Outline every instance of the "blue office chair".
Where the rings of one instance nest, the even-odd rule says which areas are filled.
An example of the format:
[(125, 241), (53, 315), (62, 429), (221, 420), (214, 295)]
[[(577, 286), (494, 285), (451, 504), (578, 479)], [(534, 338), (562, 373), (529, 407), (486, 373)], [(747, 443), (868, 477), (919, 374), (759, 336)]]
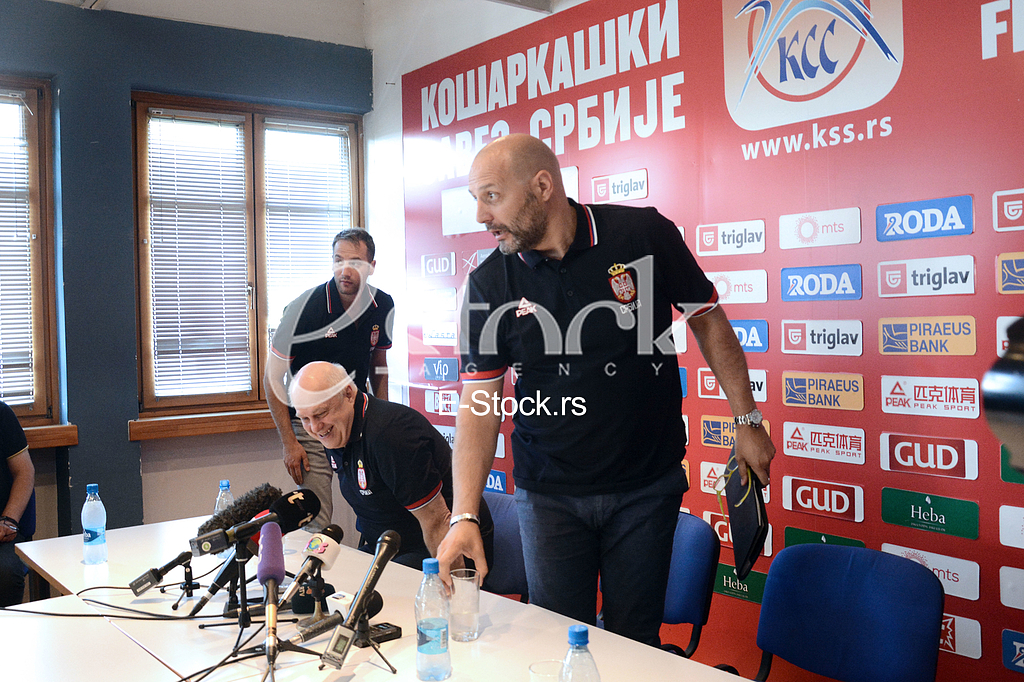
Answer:
[(528, 603), (528, 589), (522, 544), (522, 540), (515, 499), (512, 495), (485, 491), (483, 495), (491, 514), (494, 525), (494, 560), (486, 577), (483, 587), (487, 591), (498, 594), (519, 594), (523, 603)]
[(912, 560), (865, 548), (831, 545), (803, 544), (784, 548), (772, 562), (767, 577), (758, 625), (757, 646), (763, 650), (761, 667), (755, 679), (763, 682), (768, 676), (774, 654), (803, 669), (844, 682), (935, 682), (944, 598), (941, 582), (928, 568)]
[(689, 643), (685, 650), (673, 644), (663, 644), (662, 648), (688, 658), (692, 656), (699, 643), (702, 627), (707, 623), (720, 554), (721, 544), (715, 531), (703, 520), (688, 513), (680, 512), (675, 530), (663, 621), (669, 624), (689, 623), (693, 626)]

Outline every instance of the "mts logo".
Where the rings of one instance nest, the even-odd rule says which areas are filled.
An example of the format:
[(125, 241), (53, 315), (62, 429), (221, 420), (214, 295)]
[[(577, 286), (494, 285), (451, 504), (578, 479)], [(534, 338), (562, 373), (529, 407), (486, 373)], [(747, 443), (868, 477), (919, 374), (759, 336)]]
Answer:
[(881, 464), (884, 470), (975, 480), (978, 474), (976, 441), (962, 439), (890, 433), (882, 433), (880, 437)]
[[(1007, 54), (1011, 44), (1009, 39), (998, 40), (1000, 35), (1012, 33), (1012, 53), (1024, 51), (1024, 0), (996, 0), (981, 5), (981, 27), (982, 59), (990, 59), (998, 57), (1001, 45), (1003, 54)], [(1006, 19), (1010, 19), (1009, 25)]]
[(863, 489), (859, 486), (787, 476), (783, 477), (783, 507), (788, 510), (862, 523), (864, 516)]

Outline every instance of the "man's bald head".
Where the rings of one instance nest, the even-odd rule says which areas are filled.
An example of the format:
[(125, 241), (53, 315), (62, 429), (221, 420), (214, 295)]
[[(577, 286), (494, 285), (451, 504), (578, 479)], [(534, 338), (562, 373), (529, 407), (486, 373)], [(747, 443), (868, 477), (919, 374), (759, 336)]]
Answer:
[(547, 145), (537, 138), (526, 134), (511, 134), (498, 138), (487, 145), (477, 156), (474, 164), (486, 162), (500, 164), (511, 179), (528, 184), (541, 171), (547, 171), (559, 193), (564, 194), (559, 163), (556, 156)]
[(348, 386), (354, 386), (354, 382), (342, 365), (320, 361), (316, 361), (303, 366), (294, 377), (289, 388), (289, 394), (290, 404), (297, 409), (314, 407), (323, 403), (341, 392)]

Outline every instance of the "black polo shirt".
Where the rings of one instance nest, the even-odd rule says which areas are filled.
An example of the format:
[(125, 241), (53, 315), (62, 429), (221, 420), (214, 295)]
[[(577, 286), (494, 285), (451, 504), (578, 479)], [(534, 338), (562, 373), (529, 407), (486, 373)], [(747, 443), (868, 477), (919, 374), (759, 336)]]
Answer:
[[(14, 479), (8, 463), (10, 459), (26, 451), (28, 447), (27, 439), (25, 433), (12, 409), (6, 403), (0, 402), (0, 514), (8, 502), (13, 485)], [(29, 538), (34, 534), (35, 522), (34, 505), (29, 505), (19, 522), (19, 532), (24, 536)]]
[[(280, 323), (272, 338), (271, 349), (276, 356), (289, 362), (292, 376), (307, 363), (318, 361), (338, 363), (344, 367), (360, 389), (366, 388), (370, 368), (370, 355), (376, 349), (387, 349), (391, 347), (393, 299), (386, 293), (370, 286), (364, 287), (365, 298), (357, 298), (349, 310), (345, 310), (335, 282), (331, 279), (324, 284), (306, 291), (286, 307)], [(350, 311), (361, 312), (354, 320)]]
[[(462, 355), (462, 380), (466, 385), (500, 376), (513, 367), (517, 402), (532, 410), (539, 399), (551, 414), (514, 415), (512, 440), (515, 485), (534, 491), (552, 494), (600, 494), (639, 488), (654, 481), (683, 459), (685, 439), (677, 358), (670, 335), (673, 306), (692, 315), (708, 311), (717, 303), (717, 293), (692, 256), (676, 226), (654, 209), (606, 205), (582, 206), (571, 201), (578, 217), (574, 240), (561, 262), (533, 252), (504, 256), (496, 249), (469, 277), (465, 305), (485, 308), (469, 310), (468, 352)], [(483, 412), (483, 405), (471, 401), (459, 407)], [(493, 310), (497, 319), (486, 324)]]
[[(405, 405), (379, 400), (361, 392), (357, 396), (351, 434), (345, 448), (325, 450), (338, 477), (341, 492), (357, 516), (356, 527), (372, 546), (385, 530), (395, 530), (402, 536), (400, 553), (425, 548), (421, 527), (412, 512), (426, 505), (438, 495), (442, 496), (451, 510), (452, 502), (451, 450), (447, 440), (420, 413)], [(485, 505), (480, 510), (482, 533), (493, 526)]]

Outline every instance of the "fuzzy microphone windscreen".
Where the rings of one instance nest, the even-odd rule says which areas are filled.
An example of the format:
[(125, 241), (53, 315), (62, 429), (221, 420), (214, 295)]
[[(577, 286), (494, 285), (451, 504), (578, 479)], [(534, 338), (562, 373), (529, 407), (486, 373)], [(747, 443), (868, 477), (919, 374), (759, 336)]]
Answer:
[(282, 496), (281, 490), (269, 484), (265, 483), (243, 494), (228, 508), (216, 513), (199, 527), (197, 535), (202, 535), (215, 530), (226, 530), (237, 524), (249, 521), (257, 514), (270, 508), (272, 504)]

